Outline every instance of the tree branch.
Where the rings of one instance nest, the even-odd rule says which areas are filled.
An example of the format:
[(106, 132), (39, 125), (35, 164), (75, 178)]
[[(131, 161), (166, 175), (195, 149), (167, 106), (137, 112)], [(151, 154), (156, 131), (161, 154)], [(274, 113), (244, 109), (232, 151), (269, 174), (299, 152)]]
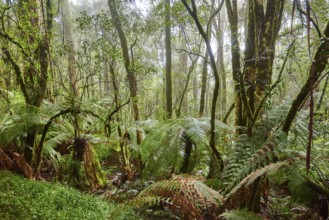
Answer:
[[(314, 71), (314, 81), (317, 81), (321, 74), (328, 64), (329, 52), (329, 22), (328, 22), (325, 29), (324, 34), (326, 38), (322, 38), (321, 42), (317, 50), (310, 68), (310, 71)], [(308, 79), (293, 102), (287, 115), (284, 122), (282, 129), (283, 132), (288, 133), (292, 124), (293, 121), (299, 109), (302, 105), (304, 101), (307, 97), (310, 91), (311, 78), (311, 74), (310, 74)]]

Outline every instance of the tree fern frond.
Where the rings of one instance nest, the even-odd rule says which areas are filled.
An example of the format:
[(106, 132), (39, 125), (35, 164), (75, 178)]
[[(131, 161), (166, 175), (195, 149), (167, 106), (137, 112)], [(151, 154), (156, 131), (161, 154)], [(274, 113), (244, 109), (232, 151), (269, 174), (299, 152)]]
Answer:
[(142, 127), (145, 132), (146, 133), (150, 133), (158, 124), (159, 123), (158, 120), (153, 120), (149, 119), (145, 121), (139, 121), (138, 124), (141, 128)]
[(283, 105), (268, 111), (263, 118), (254, 125), (252, 136), (249, 136), (245, 134), (239, 136), (228, 157), (229, 164), (226, 167), (222, 176), (223, 182), (223, 192), (227, 193), (246, 176), (257, 169), (267, 165), (275, 161), (274, 147), (286, 143), (286, 138), (278, 128), (284, 117), (283, 117), (288, 108), (284, 105)]
[(260, 220), (264, 219), (262, 218), (253, 212), (247, 211), (246, 209), (243, 209), (239, 210), (233, 210), (227, 211), (219, 216), (226, 220)]
[[(160, 134), (162, 137), (162, 139), (158, 139), (158, 137), (154, 137), (153, 141), (154, 139), (155, 143), (149, 143), (152, 145), (147, 145), (149, 140), (145, 138), (146, 142), (143, 141), (141, 146), (142, 154), (143, 161), (145, 161), (145, 167), (144, 172), (149, 172), (156, 176), (171, 172), (171, 170), (178, 171), (183, 160), (183, 152), (184, 148), (183, 141), (183, 127), (177, 124), (171, 125), (173, 126), (163, 128), (164, 134)], [(148, 158), (143, 157), (143, 155), (147, 155), (148, 153)]]
[(28, 106), (20, 104), (12, 106), (10, 112), (5, 115), (2, 120), (0, 126), (0, 143), (7, 144), (13, 141), (18, 138), (22, 137), (26, 134), (29, 129), (34, 129), (38, 131), (42, 130), (46, 120), (39, 113), (38, 109), (32, 106)]
[(263, 176), (269, 175), (284, 167), (288, 166), (290, 162), (288, 161), (284, 161), (282, 162), (272, 163), (259, 169), (251, 173), (237, 184), (226, 196), (225, 204), (221, 207), (223, 211), (227, 209), (229, 210), (240, 207), (240, 205), (245, 203), (251, 193), (253, 193), (253, 186), (256, 181), (256, 180), (260, 180)]
[(151, 200), (151, 205), (157, 205), (162, 204), (163, 201), (165, 201), (166, 205), (171, 208), (174, 212), (179, 210), (183, 217), (187, 217), (190, 219), (204, 219), (204, 216), (216, 216), (215, 213), (217, 209), (223, 202), (223, 197), (219, 193), (208, 187), (200, 181), (189, 177), (179, 176), (175, 176), (171, 179), (158, 182), (151, 185), (140, 193), (130, 204), (146, 205), (150, 205), (149, 203)]
[(161, 197), (162, 196), (157, 196), (151, 195), (153, 196), (148, 196), (140, 197), (140, 198), (129, 201), (128, 204), (138, 208), (144, 207), (157, 206), (165, 206), (167, 205), (172, 206), (173, 204), (171, 198)]
[(73, 137), (74, 137), (72, 133), (60, 132), (49, 132), (49, 134), (48, 135), (52, 137), (48, 139), (44, 142), (43, 147), (43, 148), (45, 155), (47, 155), (52, 159), (60, 159), (60, 155), (55, 149), (57, 146), (67, 140), (73, 139)]
[[(181, 170), (182, 164), (184, 160), (185, 154), (186, 143), (188, 142), (192, 144), (192, 151), (189, 156), (188, 167), (187, 171), (193, 170), (194, 167), (203, 163), (209, 163), (209, 159), (212, 153), (211, 149), (209, 147), (209, 141), (210, 127), (209, 118), (196, 119), (191, 117), (189, 118), (169, 120), (162, 124), (160, 124), (151, 132), (146, 136), (141, 145), (141, 151), (142, 159), (145, 164), (145, 172), (152, 170), (152, 175), (167, 174), (172, 171), (176, 172)], [(230, 128), (219, 121), (216, 121), (217, 131), (219, 132)]]

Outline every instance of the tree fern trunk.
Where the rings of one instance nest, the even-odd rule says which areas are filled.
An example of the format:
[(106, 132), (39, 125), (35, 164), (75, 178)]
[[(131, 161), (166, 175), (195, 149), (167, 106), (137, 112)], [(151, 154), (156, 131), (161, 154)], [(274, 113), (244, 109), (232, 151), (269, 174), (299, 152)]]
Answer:
[(193, 145), (191, 141), (187, 138), (186, 137), (185, 147), (184, 158), (181, 169), (180, 168), (181, 173), (185, 173), (189, 172), (189, 165), (190, 157), (192, 150)]

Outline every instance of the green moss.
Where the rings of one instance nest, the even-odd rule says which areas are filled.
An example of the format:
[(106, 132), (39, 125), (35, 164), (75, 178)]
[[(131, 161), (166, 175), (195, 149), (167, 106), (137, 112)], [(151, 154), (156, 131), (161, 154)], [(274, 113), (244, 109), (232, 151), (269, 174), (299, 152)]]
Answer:
[(98, 219), (132, 219), (142, 219), (132, 211), (134, 210), (125, 207), (121, 209), (117, 205), (111, 204), (99, 198), (78, 191), (72, 188), (68, 188), (57, 184), (40, 182), (28, 180), (8, 172), (0, 171), (0, 219), (48, 219)]

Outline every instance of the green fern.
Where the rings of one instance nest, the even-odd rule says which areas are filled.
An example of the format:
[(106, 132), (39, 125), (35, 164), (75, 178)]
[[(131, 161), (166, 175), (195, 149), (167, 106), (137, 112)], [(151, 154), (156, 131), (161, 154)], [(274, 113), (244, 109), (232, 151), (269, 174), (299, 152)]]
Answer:
[(254, 125), (253, 133), (251, 137), (245, 134), (241, 135), (238, 137), (234, 146), (229, 154), (228, 158), (229, 164), (225, 168), (223, 175), (222, 174), (223, 189), (222, 189), (225, 194), (229, 192), (245, 177), (257, 169), (267, 165), (275, 161), (276, 156), (274, 151), (274, 147), (284, 145), (287, 137), (278, 129), (280, 124), (282, 121), (287, 110), (287, 106), (283, 105), (269, 111), (263, 118)]
[(226, 199), (224, 204), (221, 208), (222, 211), (225, 211), (226, 209), (230, 210), (236, 208), (240, 208), (240, 206), (246, 202), (249, 197), (252, 192), (253, 194), (253, 187), (256, 182), (256, 181), (260, 180), (264, 177), (274, 173), (278, 170), (288, 166), (290, 162), (289, 161), (286, 161), (282, 162), (272, 163), (257, 170), (251, 173), (241, 181), (226, 195)]
[(4, 116), (1, 122), (0, 127), (0, 142), (2, 146), (10, 143), (19, 138), (23, 138), (26, 134), (29, 129), (34, 129), (37, 131), (41, 132), (46, 122), (45, 115), (40, 114), (39, 108), (23, 104), (16, 104), (11, 106), (10, 105), (10, 110)]
[[(187, 118), (183, 119), (169, 120), (157, 127), (145, 137), (141, 144), (141, 157), (145, 165), (144, 174), (151, 173), (155, 176), (164, 176), (174, 172), (176, 173), (180, 171), (185, 155), (185, 146), (187, 139), (193, 144), (192, 153), (190, 157), (189, 170), (193, 170), (196, 165), (202, 163), (208, 164), (211, 153), (208, 143), (209, 143), (209, 134), (210, 128), (209, 119), (202, 119)], [(217, 121), (218, 132), (229, 128), (221, 122)]]

